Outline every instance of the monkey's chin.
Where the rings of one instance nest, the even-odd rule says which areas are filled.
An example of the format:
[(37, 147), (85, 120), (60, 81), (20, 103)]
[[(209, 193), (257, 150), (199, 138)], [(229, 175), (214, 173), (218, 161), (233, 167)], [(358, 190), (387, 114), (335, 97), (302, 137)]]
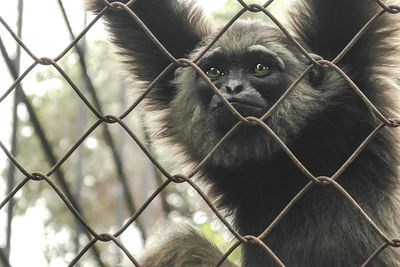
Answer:
[[(243, 164), (258, 162), (263, 162), (272, 158), (281, 149), (276, 141), (260, 127), (242, 124), (238, 129), (215, 150), (205, 165), (211, 167), (221, 167), (230, 169)], [(225, 106), (212, 110), (214, 134), (208, 133), (210, 142), (204, 142), (204, 140), (197, 146), (203, 146), (199, 151), (198, 159), (203, 159), (214, 147), (240, 120)], [(256, 117), (260, 117), (265, 113), (267, 108), (260, 108), (248, 105), (242, 105), (231, 103), (242, 116), (246, 117), (251, 116)]]

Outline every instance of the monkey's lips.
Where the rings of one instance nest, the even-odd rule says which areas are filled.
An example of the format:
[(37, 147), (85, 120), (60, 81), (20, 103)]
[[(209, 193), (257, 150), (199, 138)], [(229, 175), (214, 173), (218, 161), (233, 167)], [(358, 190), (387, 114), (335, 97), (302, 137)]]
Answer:
[[(238, 112), (242, 114), (242, 116), (257, 116), (262, 115), (264, 110), (266, 110), (266, 107), (260, 104), (253, 101), (250, 101), (246, 99), (234, 98), (230, 98), (226, 100), (238, 111)], [(232, 113), (229, 109), (229, 108), (223, 101), (219, 101), (211, 107), (212, 112), (213, 111), (222, 112), (228, 112)]]

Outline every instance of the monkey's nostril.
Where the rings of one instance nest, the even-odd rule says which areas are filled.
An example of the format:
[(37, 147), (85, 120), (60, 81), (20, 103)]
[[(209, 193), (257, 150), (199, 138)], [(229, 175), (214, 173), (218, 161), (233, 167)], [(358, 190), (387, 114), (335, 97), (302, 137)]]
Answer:
[(243, 89), (243, 85), (239, 84), (240, 85), (236, 85), (232, 87), (233, 86), (225, 86), (226, 92), (230, 94), (233, 94), (241, 92)]

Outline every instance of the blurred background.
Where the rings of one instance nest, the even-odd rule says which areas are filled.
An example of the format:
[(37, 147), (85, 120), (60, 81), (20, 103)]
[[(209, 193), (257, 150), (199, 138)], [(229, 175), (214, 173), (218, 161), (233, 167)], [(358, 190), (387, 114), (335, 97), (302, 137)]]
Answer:
[[(91, 227), (98, 233), (114, 233), (134, 214), (166, 178), (159, 172), (125, 131), (117, 124), (103, 124), (95, 129), (62, 165), (50, 177), (77, 208)], [(96, 116), (91, 112), (57, 70), (51, 66), (36, 65), (16, 88), (0, 102), (0, 140), (7, 149), (28, 172), (47, 172), (55, 165), (97, 120)], [(66, 266), (92, 238), (77, 220), (52, 188), (45, 182), (29, 181), (17, 194), (0, 209), (0, 266)], [(54, 58), (58, 56), (95, 16), (85, 13), (81, 0), (48, 0), (34, 1), (15, 0), (0, 2), (0, 17), (36, 56)], [(94, 106), (104, 114), (121, 114), (136, 100), (129, 96), (129, 85), (124, 78), (102, 23), (98, 22), (89, 31), (58, 63)], [(232, 245), (233, 238), (200, 198), (195, 191), (185, 184), (169, 184), (150, 205), (134, 224), (129, 227), (119, 238), (134, 256), (141, 251), (146, 240), (163, 225), (178, 222), (188, 223), (196, 227), (224, 252)], [(35, 62), (18, 44), (4, 26), (0, 23), (0, 96), (4, 95), (16, 79)], [(152, 144), (151, 132), (146, 129), (144, 112), (139, 107), (123, 120), (170, 173), (183, 173), (184, 166), (176, 165), (166, 150)], [(76, 266), (115, 266), (126, 257), (114, 243), (97, 242), (95, 247), (83, 256)], [(222, 27), (242, 8), (235, 0), (197, 0), (198, 4), (210, 16), (215, 27)], [(0, 150), (0, 202), (26, 177), (20, 172), (4, 153)], [(282, 11), (289, 1), (277, 0), (268, 8), (282, 23)], [(268, 22), (265, 15), (246, 12), (242, 17), (252, 17)], [(237, 249), (230, 259), (238, 262), (240, 253)], [(263, 0), (246, 2), (262, 4)]]

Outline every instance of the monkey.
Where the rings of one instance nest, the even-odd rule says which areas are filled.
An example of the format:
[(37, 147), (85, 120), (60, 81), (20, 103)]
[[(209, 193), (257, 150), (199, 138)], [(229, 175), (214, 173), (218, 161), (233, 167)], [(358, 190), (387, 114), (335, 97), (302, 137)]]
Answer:
[[(175, 59), (184, 58), (194, 61), (219, 91), (213, 91), (205, 78), (193, 67), (176, 66), (176, 70), (167, 72), (146, 95), (145, 104), (147, 111), (162, 113), (159, 137), (180, 148), (190, 163), (199, 164), (222, 138), (239, 122), (239, 118), (225, 105), (222, 96), (245, 118), (252, 117), (261, 118), (312, 63), (312, 59), (320, 62), (333, 61), (366, 23), (382, 9), (377, 0), (293, 0), (287, 15), (290, 31), (297, 42), (305, 48), (309, 56), (302, 54), (296, 44), (279, 28), (258, 20), (237, 20), (213, 43), (219, 32), (211, 27), (208, 19), (193, 1), (175, 0), (136, 0), (129, 7)], [(385, 13), (380, 16), (336, 63), (362, 92), (364, 99), (339, 72), (317, 64), (280, 102), (264, 120), (265, 125), (280, 139), (281, 143), (268, 131), (258, 123), (244, 123), (223, 142), (199, 168), (198, 177), (210, 186), (210, 192), (219, 207), (232, 215), (235, 229), (243, 236), (249, 235), (258, 236), (266, 229), (310, 180), (284, 148), (285, 145), (314, 177), (332, 177), (381, 122), (377, 112), (365, 103), (366, 97), (385, 118), (394, 118), (400, 108), (398, 98), (400, 70), (400, 15)], [(385, 241), (348, 199), (333, 185), (317, 181), (301, 196), (262, 240), (286, 266), (360, 266)], [(400, 238), (400, 216), (398, 129), (382, 126), (336, 180), (384, 233), (390, 239)], [(130, 77), (145, 84), (134, 88), (141, 93), (171, 62), (171, 58), (162, 51), (125, 10), (114, 8), (104, 13), (103, 19)], [(183, 231), (171, 236), (143, 258), (144, 266), (213, 266), (222, 258), (214, 247), (193, 231)], [(261, 246), (247, 241), (243, 246), (242, 267), (277, 266), (276, 261)], [(400, 266), (400, 250), (389, 246), (371, 261), (369, 266)], [(105, 6), (104, 0), (87, 0), (87, 9), (99, 13)], [(204, 49), (212, 43), (211, 47), (203, 54)], [(195, 252), (196, 246), (204, 252)], [(225, 260), (226, 266), (235, 266)]]

